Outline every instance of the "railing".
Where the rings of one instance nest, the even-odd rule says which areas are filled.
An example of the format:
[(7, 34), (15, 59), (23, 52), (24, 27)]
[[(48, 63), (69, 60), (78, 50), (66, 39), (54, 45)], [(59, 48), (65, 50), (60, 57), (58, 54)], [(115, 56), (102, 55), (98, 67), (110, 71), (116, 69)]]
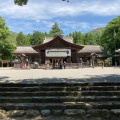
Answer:
[(4, 60), (0, 59), (1, 67), (3, 67), (3, 64), (7, 64), (7, 67), (9, 67), (10, 60)]
[[(92, 66), (86, 62), (82, 62), (84, 63), (67, 63), (66, 65), (66, 69), (74, 69), (87, 68), (92, 67), (90, 68), (94, 67), (98, 67), (103, 65), (96, 63), (95, 62), (94, 66)], [(53, 67), (53, 64), (49, 64), (48, 66), (48, 64), (44, 64), (36, 65), (38, 67), (35, 67), (35, 64), (31, 63), (30, 62), (28, 68), (29, 68), (33, 69), (31, 68), (35, 69), (33, 68), (47, 69), (60, 69), (59, 65), (58, 67)], [(16, 63), (18, 64), (14, 64), (15, 69), (16, 68), (20, 68), (20, 63)], [(27, 68), (27, 66), (26, 66), (23, 68)], [(64, 69), (64, 66), (61, 67)]]
[(101, 64), (97, 63), (94, 64), (94, 66), (86, 62), (82, 62), (84, 63), (68, 63), (66, 64), (66, 68), (70, 69), (74, 69), (85, 68), (92, 67), (96, 67), (103, 66)]

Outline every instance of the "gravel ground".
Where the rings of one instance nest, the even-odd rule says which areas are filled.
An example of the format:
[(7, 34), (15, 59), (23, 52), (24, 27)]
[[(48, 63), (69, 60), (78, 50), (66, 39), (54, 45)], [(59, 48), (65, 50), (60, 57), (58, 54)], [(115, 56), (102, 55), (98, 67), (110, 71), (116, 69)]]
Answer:
[(99, 81), (104, 82), (120, 82), (120, 67), (105, 67), (102, 69), (101, 67), (97, 67), (95, 68), (83, 68), (77, 69), (24, 69), (6, 68), (0, 68), (0, 82), (3, 83), (10, 83), (8, 82), (16, 83), (20, 82), (25, 83), (38, 83), (55, 82), (90, 82), (95, 81), (95, 82)]

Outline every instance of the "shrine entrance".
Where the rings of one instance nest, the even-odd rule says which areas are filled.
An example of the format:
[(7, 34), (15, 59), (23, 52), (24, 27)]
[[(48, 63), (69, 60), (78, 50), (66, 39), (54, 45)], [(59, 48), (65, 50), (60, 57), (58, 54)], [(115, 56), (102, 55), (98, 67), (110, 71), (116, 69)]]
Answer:
[(47, 60), (51, 61), (50, 62), (51, 65), (52, 63), (52, 68), (57, 69), (62, 69), (63, 63), (65, 60), (67, 63), (68, 56), (70, 60), (71, 54), (71, 49), (46, 49), (45, 51), (46, 55), (45, 55)]
[(54, 58), (52, 60), (52, 67), (55, 69), (62, 69), (63, 63), (63, 59), (57, 58), (58, 59)]

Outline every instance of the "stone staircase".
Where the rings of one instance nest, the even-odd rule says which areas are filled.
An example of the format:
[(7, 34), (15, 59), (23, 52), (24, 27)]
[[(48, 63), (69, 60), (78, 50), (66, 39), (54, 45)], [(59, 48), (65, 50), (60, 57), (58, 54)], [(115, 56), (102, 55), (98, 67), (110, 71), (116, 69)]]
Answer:
[[(0, 109), (3, 109), (7, 111), (12, 110), (24, 110), (33, 109), (41, 111), (42, 110), (48, 110), (52, 111), (56, 110), (60, 110), (64, 113), (71, 114), (71, 110), (83, 110), (87, 112), (91, 110), (98, 110), (98, 111), (102, 110), (106, 110), (110, 113), (116, 114), (115, 113), (117, 109), (119, 114), (120, 114), (120, 83), (110, 82), (111, 83), (105, 82), (89, 82), (91, 83), (85, 82), (87, 83), (51, 83), (33, 84), (15, 83), (17, 84), (11, 83), (0, 83)], [(70, 112), (63, 112), (67, 110)]]

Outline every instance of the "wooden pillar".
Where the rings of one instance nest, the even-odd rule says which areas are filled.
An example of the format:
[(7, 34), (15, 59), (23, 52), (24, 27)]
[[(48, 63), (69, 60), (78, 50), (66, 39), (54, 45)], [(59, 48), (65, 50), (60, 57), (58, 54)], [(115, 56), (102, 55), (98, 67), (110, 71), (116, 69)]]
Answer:
[(3, 60), (1, 62), (2, 64), (2, 68), (3, 66)]

